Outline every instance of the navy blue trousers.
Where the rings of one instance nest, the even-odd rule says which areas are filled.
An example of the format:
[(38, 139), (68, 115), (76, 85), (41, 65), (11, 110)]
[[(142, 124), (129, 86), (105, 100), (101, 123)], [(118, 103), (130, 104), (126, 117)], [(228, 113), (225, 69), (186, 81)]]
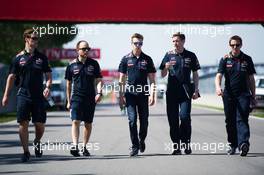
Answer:
[[(132, 144), (132, 148), (139, 148), (139, 143), (140, 141), (144, 142), (147, 135), (148, 125), (149, 110), (148, 103), (148, 96), (144, 95), (135, 95), (128, 93), (127, 93), (125, 97), (126, 97), (126, 102), (128, 118), (129, 122), (130, 136)], [(140, 126), (139, 130), (139, 134), (138, 135), (137, 122), (137, 116), (139, 116), (139, 122)]]
[(191, 109), (191, 99), (182, 100), (178, 100), (176, 99), (178, 98), (173, 95), (167, 93), (166, 99), (167, 105), (167, 115), (170, 128), (170, 136), (173, 143), (178, 145), (179, 147), (180, 141), (185, 144), (189, 144), (191, 140), (191, 134), (192, 130), (191, 123), (191, 115), (190, 117)]
[(245, 94), (243, 94), (237, 97), (231, 96), (225, 93), (224, 92), (223, 99), (224, 109), (225, 115), (225, 119), (227, 135), (227, 139), (230, 144), (231, 147), (239, 147), (242, 145), (241, 144), (245, 143), (249, 144), (250, 131), (249, 127), (248, 118), (249, 120), (250, 102), (250, 96)]

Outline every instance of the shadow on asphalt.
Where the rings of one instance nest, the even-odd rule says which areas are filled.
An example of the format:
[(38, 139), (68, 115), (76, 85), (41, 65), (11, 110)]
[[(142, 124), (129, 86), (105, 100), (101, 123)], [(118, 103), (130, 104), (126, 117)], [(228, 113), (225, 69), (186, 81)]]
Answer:
[[(21, 144), (19, 140), (1, 140), (0, 143), (0, 148), (17, 147), (21, 145)], [(1, 158), (3, 156), (1, 155), (0, 155)]]
[[(0, 135), (5, 135), (18, 134), (18, 129), (14, 130), (16, 131), (0, 131)], [(34, 131), (29, 131), (28, 130), (29, 134), (36, 133)], [(18, 127), (19, 126), (15, 127), (18, 128)]]
[[(60, 155), (43, 155), (42, 158), (37, 158), (33, 155), (31, 153), (31, 157), (30, 162), (24, 163), (22, 163), (20, 157), (22, 156), (21, 152), (20, 154), (15, 153), (17, 154), (4, 154), (0, 155), (0, 163), (1, 165), (20, 164), (36, 164), (47, 163), (51, 161), (61, 161), (86, 160), (104, 160), (123, 159), (132, 159), (128, 156), (130, 155), (92, 155), (89, 157), (82, 157), (84, 156), (78, 157), (74, 157), (70, 155), (70, 154), (66, 156)], [(144, 158), (139, 156), (135, 158)]]
[[(0, 174), (22, 174), (20, 173), (27, 174), (35, 174), (33, 173), (38, 171), (2, 171), (4, 172), (0, 172)], [(96, 174), (85, 173), (81, 174), (79, 173), (77, 174), (69, 174), (72, 175), (94, 175)]]
[(2, 171), (4, 172), (0, 172), (0, 174), (18, 174), (23, 173), (32, 174), (37, 171)]
[[(21, 144), (19, 140), (1, 140), (0, 143), (0, 148), (4, 148), (15, 147), (21, 147)], [(71, 145), (73, 143), (71, 142), (63, 142), (51, 141), (49, 142), (55, 145), (63, 145), (63, 144), (67, 145)], [(29, 145), (30, 147), (32, 146), (33, 148), (33, 141), (29, 141)], [(49, 143), (47, 142), (42, 142), (43, 145), (47, 145)]]
[[(216, 156), (214, 155), (218, 156), (222, 155), (223, 156), (229, 156), (227, 157), (231, 156), (229, 157), (238, 156), (239, 156), (239, 153), (237, 153), (234, 155), (228, 155), (225, 153), (193, 153), (190, 155), (185, 155), (188, 156), (193, 156), (191, 155), (196, 156)], [(264, 157), (264, 153), (248, 153), (246, 157), (244, 158), (249, 157)]]
[[(225, 114), (223, 113), (192, 113), (191, 116), (196, 117), (213, 116), (211, 117), (216, 116), (222, 116)], [(122, 115), (120, 114), (121, 112), (120, 113), (112, 114), (96, 114), (96, 112), (94, 117), (96, 118), (100, 117), (98, 118), (105, 117), (119, 117), (117, 118), (127, 117), (126, 115)], [(69, 118), (69, 122), (70, 120), (69, 115), (58, 115), (54, 116), (48, 116), (48, 120), (50, 118)], [(168, 115), (165, 113), (156, 114), (152, 114), (150, 113), (149, 117), (165, 117)]]
[[(69, 123), (65, 124), (51, 124), (47, 123), (45, 126), (48, 130), (48, 127), (68, 127), (72, 125), (71, 122), (70, 118), (69, 121)], [(18, 125), (16, 124), (9, 124), (5, 125), (1, 125), (0, 128), (1, 129), (6, 129), (13, 128), (17, 130), (18, 130)], [(0, 131), (1, 132), (4, 134), (5, 133), (11, 133), (9, 134), (13, 133), (17, 133), (18, 135), (18, 131)], [(28, 127), (32, 128), (31, 127), (33, 128), (35, 126), (31, 125)], [(34, 131), (29, 131), (29, 133), (34, 133)]]
[[(160, 157), (158, 156), (174, 157), (189, 156), (187, 157), (198, 156), (223, 156), (230, 157), (223, 153), (212, 154), (208, 153), (204, 154), (205, 153), (198, 154), (200, 153), (194, 153), (190, 155), (176, 155), (176, 156), (168, 154), (162, 154), (156, 153), (158, 154), (152, 153), (154, 154), (145, 154), (134, 157), (130, 157), (129, 155), (93, 155), (89, 157), (82, 157), (84, 156), (78, 157), (74, 157), (70, 155), (65, 156), (61, 155), (45, 155), (44, 154), (42, 158), (35, 158), (34, 155), (31, 155), (31, 159), (30, 162), (26, 163), (27, 164), (36, 164), (47, 163), (53, 161), (70, 161), (77, 160), (75, 161), (82, 160), (88, 160), (86, 161), (93, 160), (128, 160), (141, 159), (147, 157)], [(25, 164), (21, 162), (20, 158), (21, 154), (3, 154), (1, 155), (0, 156), (0, 163), (1, 165), (14, 164)], [(250, 158), (254, 157), (256, 158), (260, 157), (264, 157), (264, 153), (248, 153), (248, 156), (242, 158)], [(237, 153), (236, 155), (232, 156), (233, 157), (235, 156), (240, 157)], [(0, 172), (0, 174), (2, 173), (4, 172)]]

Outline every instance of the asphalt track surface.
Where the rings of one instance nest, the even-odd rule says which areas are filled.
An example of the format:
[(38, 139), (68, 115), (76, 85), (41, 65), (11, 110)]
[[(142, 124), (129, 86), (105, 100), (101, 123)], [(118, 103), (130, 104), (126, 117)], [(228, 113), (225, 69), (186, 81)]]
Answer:
[[(182, 155), (174, 156), (170, 155), (172, 151), (172, 147), (169, 135), (169, 129), (164, 102), (159, 102), (154, 107), (150, 107), (149, 129), (146, 141), (146, 151), (138, 156), (133, 158), (129, 157), (129, 151), (130, 143), (127, 117), (121, 115), (118, 106), (103, 104), (97, 106), (93, 126), (92, 134), (89, 146), (91, 157), (75, 157), (71, 156), (68, 149), (71, 143), (71, 122), (68, 112), (49, 112), (45, 133), (43, 139), (44, 155), (40, 158), (35, 158), (33, 148), (31, 146), (31, 161), (28, 163), (21, 163), (20, 158), (22, 150), (19, 142), (17, 122), (14, 121), (0, 125), (0, 174), (116, 174), (197, 174), (217, 174), (226, 175), (230, 174), (251, 175), (255, 174), (262, 175), (264, 171), (264, 120), (250, 117), (251, 135), (250, 141), (251, 143), (250, 151), (247, 157), (240, 157), (238, 153), (232, 156), (226, 155), (226, 136), (223, 112), (193, 107), (192, 112), (192, 133), (193, 153), (190, 155)], [(31, 145), (34, 138), (34, 127), (30, 126), (30, 141)], [(82, 134), (79, 139), (82, 140)]]

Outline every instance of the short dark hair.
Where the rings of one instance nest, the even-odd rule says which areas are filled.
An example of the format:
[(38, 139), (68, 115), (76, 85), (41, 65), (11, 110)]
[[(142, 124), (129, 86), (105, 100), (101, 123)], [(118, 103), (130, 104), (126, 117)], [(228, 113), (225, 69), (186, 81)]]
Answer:
[(31, 34), (35, 33), (34, 32), (34, 31), (31, 27), (30, 29), (26, 29), (23, 34), (24, 41), (25, 39), (26, 38), (31, 37)]
[(144, 39), (143, 35), (142, 35), (138, 33), (134, 33), (131, 37), (131, 41), (134, 39), (132, 38), (137, 38), (143, 40)]
[(79, 40), (81, 41), (78, 41), (76, 45), (76, 49), (80, 49), (79, 48), (80, 43), (84, 42), (88, 44), (88, 42), (84, 40)]
[(231, 40), (235, 40), (240, 42), (241, 46), (242, 44), (242, 38), (240, 36), (236, 35), (232, 36), (229, 40), (229, 46), (231, 44)]
[(185, 40), (185, 35), (182, 33), (178, 32), (174, 34), (173, 33), (172, 39), (174, 37), (178, 37), (182, 40)]

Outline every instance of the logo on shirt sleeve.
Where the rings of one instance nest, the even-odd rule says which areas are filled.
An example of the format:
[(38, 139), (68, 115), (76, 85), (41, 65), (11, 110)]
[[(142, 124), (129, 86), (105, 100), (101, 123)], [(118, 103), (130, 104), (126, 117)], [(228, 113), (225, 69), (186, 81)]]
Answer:
[(142, 60), (140, 63), (140, 69), (146, 70), (144, 69), (146, 69), (147, 61), (146, 60)]
[(248, 63), (245, 61), (244, 60), (241, 64), (241, 71), (247, 71)]
[(23, 56), (21, 59), (20, 57), (19, 64), (19, 65), (24, 66), (26, 64), (26, 60)]
[(89, 75), (93, 75), (94, 73), (94, 69), (95, 69), (93, 65), (89, 65), (86, 69), (87, 71), (88, 76)]
[(90, 65), (87, 67), (88, 72), (89, 71), (90, 72), (94, 71), (94, 66)]
[(176, 58), (175, 57), (171, 57), (170, 59), (170, 63), (171, 65), (175, 65), (176, 63)]
[(146, 62), (148, 61), (144, 60), (142, 62), (141, 60), (141, 65), (144, 66), (148, 63)]
[(249, 64), (245, 61), (244, 60), (241, 64), (242, 67), (247, 67), (248, 65)]
[(43, 61), (41, 58), (37, 58), (36, 60), (36, 64), (39, 65), (40, 65), (44, 62)]
[(88, 65), (85, 70), (86, 75), (94, 75), (94, 69), (95, 69), (93, 65)]
[(79, 70), (78, 66), (74, 66), (73, 69), (73, 74), (75, 75), (79, 73), (80, 69)]
[(226, 64), (227, 69), (228, 68), (231, 68), (233, 66), (232, 61), (228, 60)]
[(184, 66), (186, 67), (190, 67), (191, 59), (192, 58), (185, 58), (184, 61)]
[(130, 59), (129, 59), (127, 63), (128, 68), (129, 67), (134, 65), (133, 61)]

